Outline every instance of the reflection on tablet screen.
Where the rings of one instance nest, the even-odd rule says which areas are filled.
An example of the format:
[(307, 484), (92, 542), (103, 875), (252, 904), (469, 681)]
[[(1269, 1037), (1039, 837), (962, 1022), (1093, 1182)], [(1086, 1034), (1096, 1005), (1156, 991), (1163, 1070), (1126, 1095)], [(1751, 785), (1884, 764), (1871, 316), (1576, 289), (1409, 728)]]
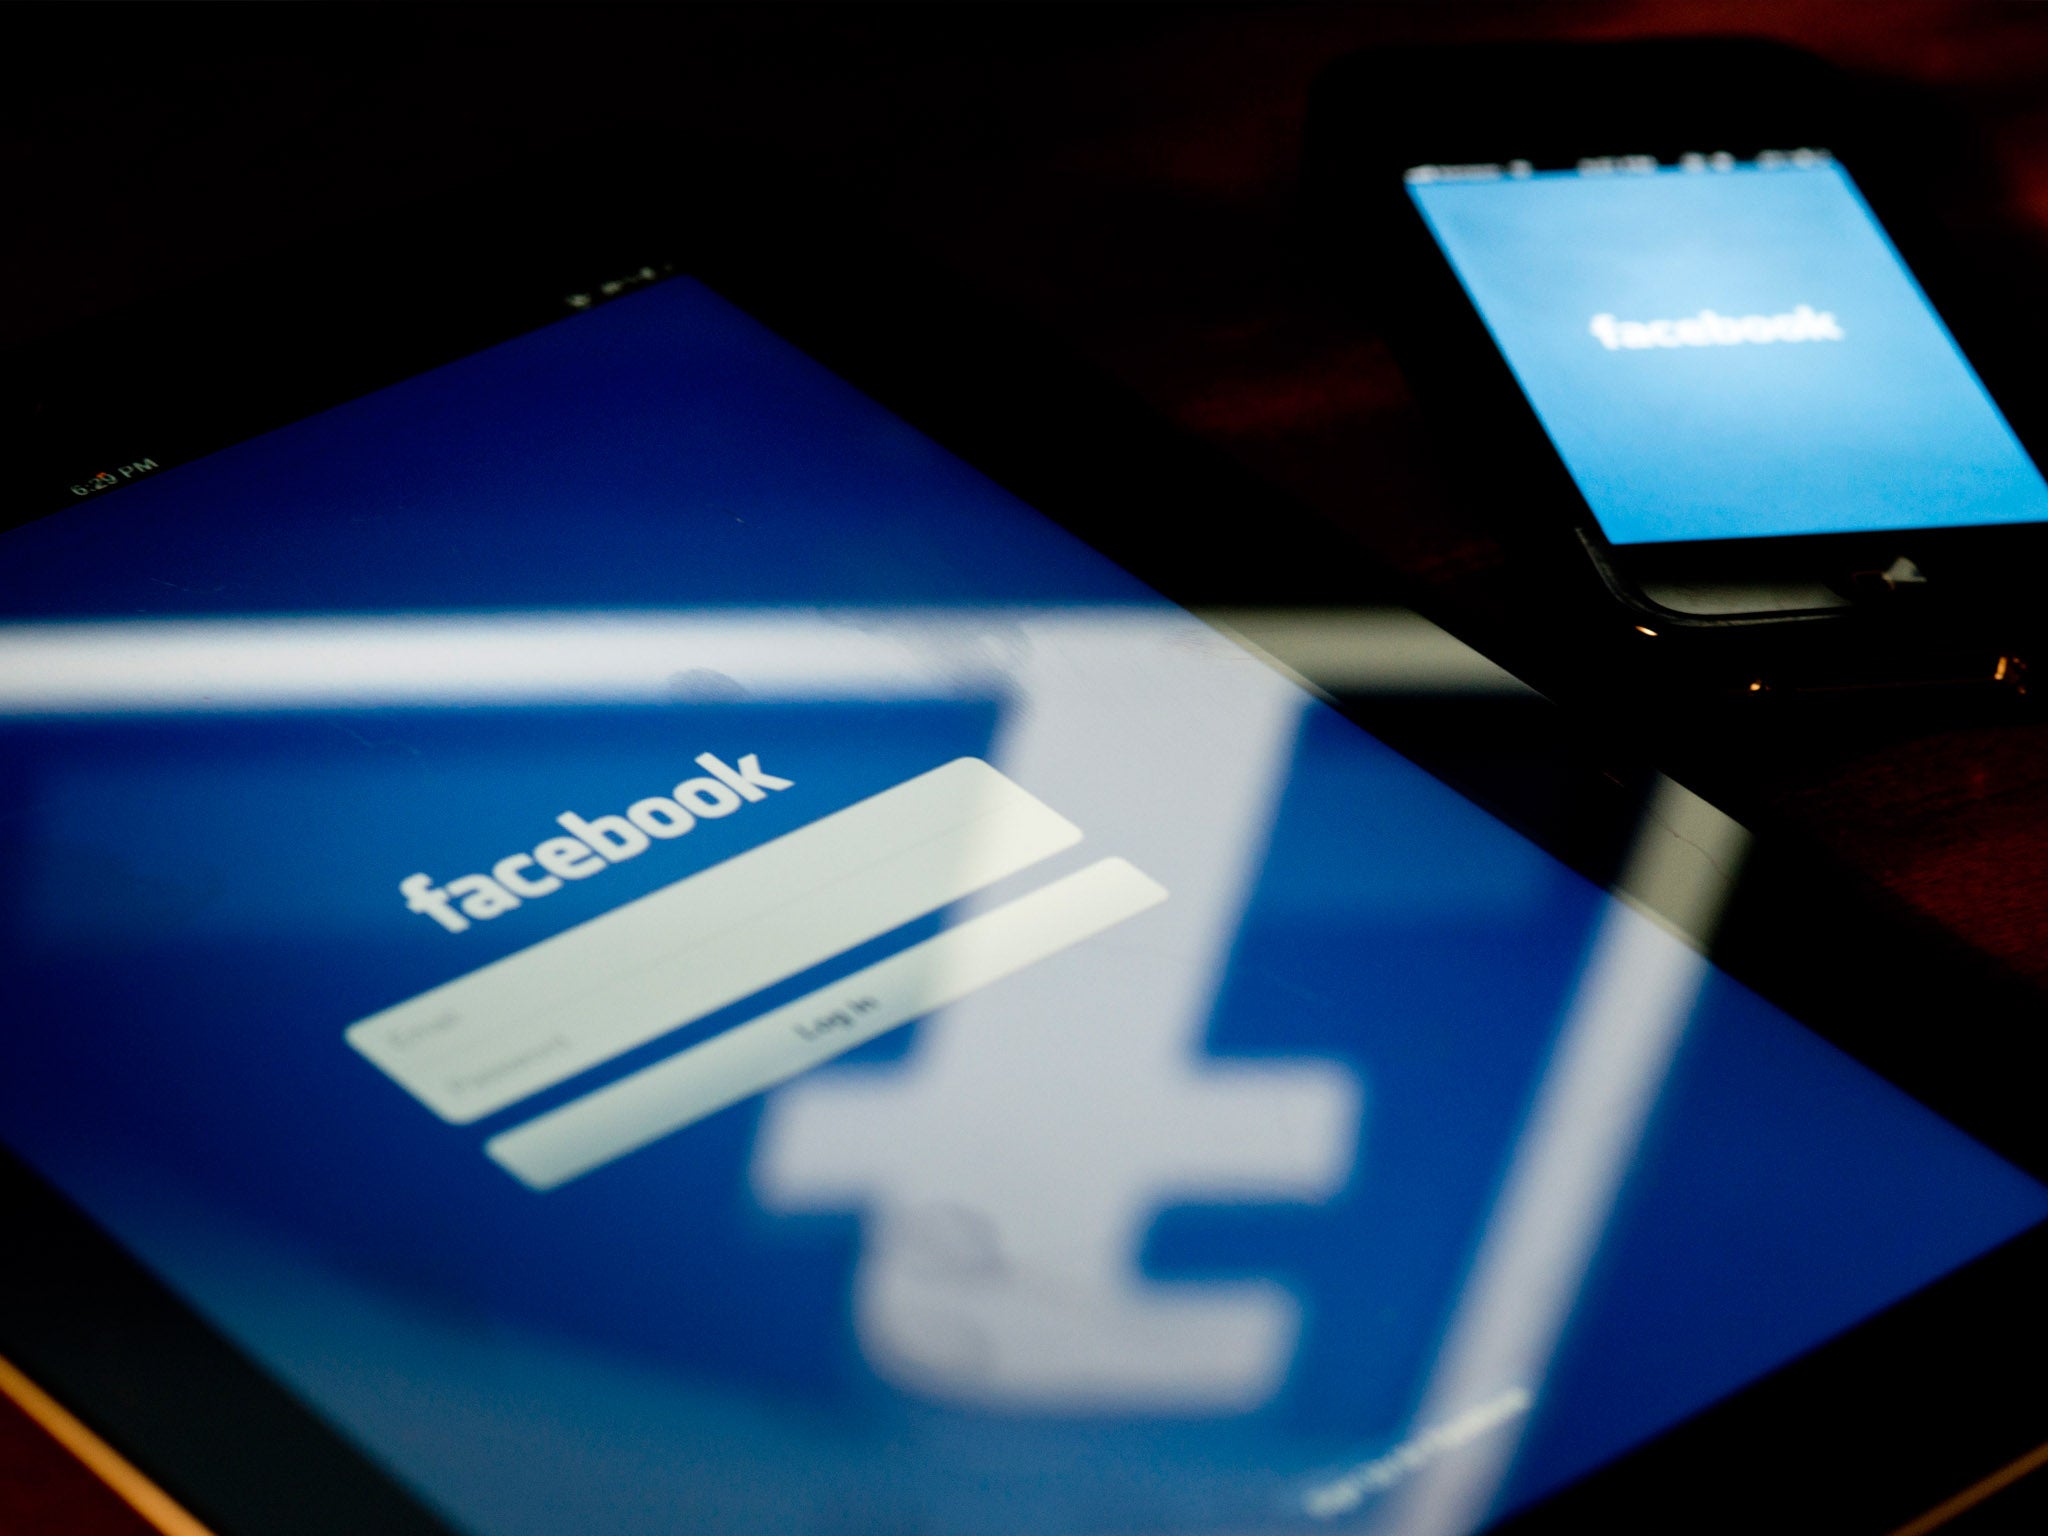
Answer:
[[(1743, 858), (1742, 831), (1673, 784), (1652, 803), (1617, 897), (1589, 882), (687, 280), (676, 279), (7, 535), (0, 677), (13, 895), (0, 928), (16, 1009), (0, 1077), (0, 1135), (345, 1435), (464, 1531), (1119, 1530), (1467, 1530), (1570, 1480), (2048, 1216), (2048, 1191), (1713, 967), (1698, 949)], [(1350, 657), (1461, 689), (1499, 681), (1388, 641)]]

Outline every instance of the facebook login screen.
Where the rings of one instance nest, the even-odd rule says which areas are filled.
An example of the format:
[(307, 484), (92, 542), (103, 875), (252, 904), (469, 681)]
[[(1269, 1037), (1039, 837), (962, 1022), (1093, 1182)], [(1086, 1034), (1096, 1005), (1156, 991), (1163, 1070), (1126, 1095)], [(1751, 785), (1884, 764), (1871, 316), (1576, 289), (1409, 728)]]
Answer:
[(1610, 541), (1625, 544), (2048, 521), (2048, 487), (1841, 165), (1804, 151), (1780, 162), (1470, 177), (1411, 171), (1408, 189)]
[[(677, 278), (5, 535), (0, 625), (1, 909), (0, 1137), (347, 1440), (471, 1536), (837, 1532), (1469, 1531), (1554, 1489), (2048, 1216), (2048, 1189), (1806, 1031), (1630, 902), (1608, 895), (689, 280)], [(1740, 830), (1667, 785), (1632, 860), (1646, 889), (1693, 877), (1707, 907), (1740, 854)], [(1352, 637), (1388, 687), (1408, 688), (1419, 635), (1438, 684), (1507, 687), (1482, 661), (1400, 614), (1362, 615)], [(1846, 294), (1798, 285), (1774, 297), (1702, 292), (1686, 305), (1837, 315), (1847, 337), (1868, 322)], [(1678, 353), (1608, 345), (1578, 321), (1599, 367), (1841, 350), (1849, 340)], [(1616, 328), (1689, 311), (1603, 289)]]

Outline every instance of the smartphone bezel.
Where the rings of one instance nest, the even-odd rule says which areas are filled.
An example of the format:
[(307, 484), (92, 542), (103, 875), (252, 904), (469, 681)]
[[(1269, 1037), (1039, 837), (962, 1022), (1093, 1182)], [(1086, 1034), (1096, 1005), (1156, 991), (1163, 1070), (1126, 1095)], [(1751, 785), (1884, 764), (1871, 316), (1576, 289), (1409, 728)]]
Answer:
[[(1913, 622), (1937, 604), (1981, 603), (2048, 561), (2048, 522), (1622, 544), (1609, 539), (1411, 197), (1402, 176), (1411, 166), (1501, 164), (1518, 155), (1542, 166), (1568, 166), (1584, 155), (1648, 154), (1667, 166), (1684, 153), (1725, 151), (1744, 161), (1770, 150), (1822, 149), (1842, 163), (2027, 451), (2042, 463), (2048, 425), (2021, 339), (1978, 269), (1944, 234), (1921, 186), (1940, 147), (1872, 99), (1870, 89), (1796, 49), (1757, 40), (1720, 38), (1577, 44), (1544, 43), (1384, 49), (1346, 59), (1318, 80), (1309, 133), (1310, 188), (1322, 264), (1332, 285), (1357, 294), (1393, 343), (1398, 361), (1445, 425), (1487, 448), (1458, 463), (1470, 492), (1533, 542), (1539, 528), (1590, 565), (1607, 597), (1637, 621), (1754, 638), (1755, 629)], [(1828, 602), (1713, 612), (1675, 608), (1649, 595), (1660, 588), (1832, 588)], [(1903, 557), (1928, 580), (1896, 586), (1883, 578)]]

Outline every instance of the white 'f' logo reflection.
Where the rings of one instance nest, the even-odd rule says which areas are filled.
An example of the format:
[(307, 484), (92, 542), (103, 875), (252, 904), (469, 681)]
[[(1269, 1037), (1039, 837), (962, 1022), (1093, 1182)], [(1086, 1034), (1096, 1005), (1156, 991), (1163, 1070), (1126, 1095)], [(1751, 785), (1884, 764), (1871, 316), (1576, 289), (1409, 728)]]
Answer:
[(1231, 1411), (1256, 1407), (1280, 1388), (1301, 1326), (1295, 1296), (1273, 1281), (1154, 1282), (1141, 1275), (1138, 1254), (1153, 1217), (1173, 1203), (1322, 1202), (1340, 1190), (1351, 1169), (1361, 1107), (1360, 1085), (1346, 1068), (1316, 1059), (1237, 1064), (1203, 1059), (1205, 1028), (1284, 784), (1305, 699), (1259, 664), (1225, 649), (1137, 633), (1128, 625), (1035, 624), (1012, 677), (1023, 707), (1010, 710), (990, 757), (1102, 839), (1101, 854), (1142, 838), (1144, 864), (1173, 895), (1122, 936), (1106, 935), (928, 1020), (904, 1063), (817, 1073), (771, 1098), (756, 1147), (756, 1191), (769, 1209), (860, 1209), (865, 1214), (854, 1317), (862, 1351), (876, 1372), (904, 1387), (955, 1402), (1066, 1411)]

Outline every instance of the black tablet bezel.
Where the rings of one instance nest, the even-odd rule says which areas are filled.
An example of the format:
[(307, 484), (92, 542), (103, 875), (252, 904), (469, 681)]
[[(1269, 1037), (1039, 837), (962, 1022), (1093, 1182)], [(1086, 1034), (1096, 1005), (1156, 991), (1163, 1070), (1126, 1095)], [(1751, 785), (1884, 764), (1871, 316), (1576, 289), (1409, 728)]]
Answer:
[[(775, 168), (698, 159), (600, 173), (575, 162), (440, 212), (432, 227), (379, 228), (305, 257), (285, 277), (241, 275), (13, 361), (6, 378), (45, 445), (14, 456), (5, 482), (14, 519), (62, 514), (93, 454), (68, 462), (80, 442), (157, 459), (158, 470), (571, 312), (575, 301), (686, 269), (1174, 599), (1196, 607), (1348, 607), (1405, 601), (1400, 582), (1219, 454), (1182, 438), (1057, 354), (1031, 327), (900, 256), (885, 257), (853, 206)], [(1783, 1477), (1797, 1472), (1808, 1527), (1862, 1528), (1906, 1519), (2048, 1437), (2048, 1407), (2034, 1400), (2048, 1345), (2025, 1326), (2048, 1271), (2048, 1229), (2037, 1229), (1589, 1476), (1514, 1522), (1515, 1529), (1565, 1529), (1666, 1500), (1738, 1514), (1787, 1506)], [(0, 1273), (0, 1350), (220, 1534), (440, 1529), (434, 1518), (26, 1168), (0, 1157), (0, 1205), (23, 1257)], [(2035, 1174), (2048, 1176), (2048, 1141), (2026, 1085), (2042, 1008), (2038, 994), (1766, 828), (1712, 948), (1720, 964)], [(1612, 879), (1654, 778), (1624, 718), (1521, 698), (1455, 701), (1339, 696), (1339, 707), (1588, 874)], [(1755, 823), (1766, 819), (1676, 742), (1659, 761)], [(1479, 635), (1528, 677), (1572, 691), (1558, 658)], [(1213, 526), (1257, 529), (1258, 537), (1218, 546), (1203, 536)]]

